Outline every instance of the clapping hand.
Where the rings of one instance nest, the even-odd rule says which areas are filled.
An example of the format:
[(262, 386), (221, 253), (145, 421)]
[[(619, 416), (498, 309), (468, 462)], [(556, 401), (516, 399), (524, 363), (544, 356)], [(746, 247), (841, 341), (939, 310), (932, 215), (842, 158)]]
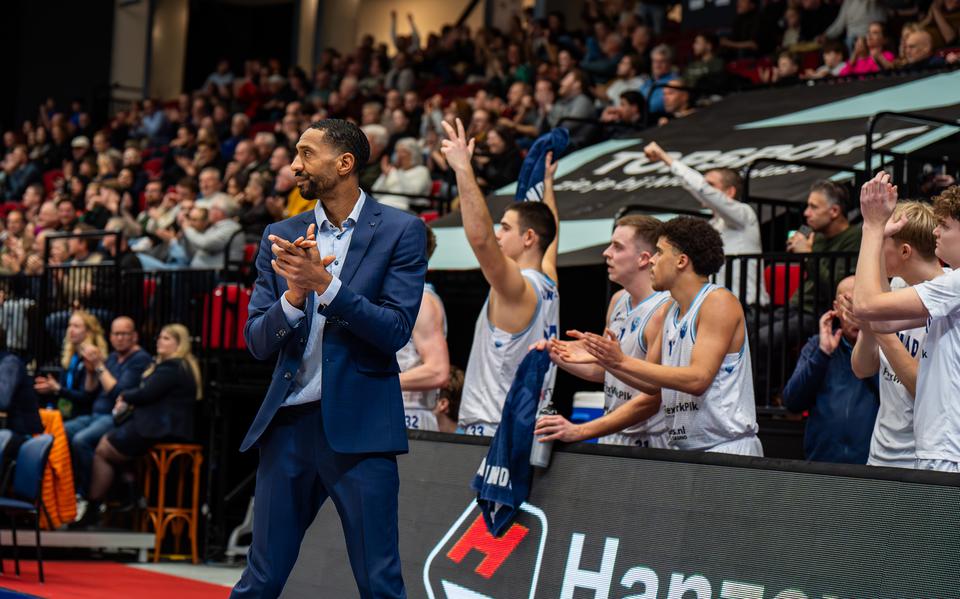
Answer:
[(819, 347), (822, 352), (829, 356), (836, 350), (839, 345), (843, 332), (841, 328), (833, 329), (833, 319), (839, 316), (836, 310), (830, 310), (821, 316), (819, 323)]
[(595, 358), (596, 362), (605, 367), (616, 367), (620, 365), (625, 358), (619, 343), (617, 335), (610, 329), (605, 329), (604, 334), (600, 335), (593, 333), (585, 333), (575, 330), (568, 331), (567, 334), (581, 341), (583, 349), (589, 354)]
[(315, 239), (316, 225), (311, 224), (305, 237), (300, 237), (291, 242), (272, 234), (268, 238), (272, 243), (271, 250), (275, 257), (271, 262), (274, 271), (286, 280), (292, 297), (287, 298), (290, 303), (298, 307), (302, 306), (309, 292), (323, 293), (332, 280), (332, 276), (325, 268), (336, 259), (333, 255), (321, 257)]
[(894, 210), (897, 202), (897, 187), (890, 184), (890, 175), (881, 171), (872, 179), (864, 184), (861, 189), (860, 198), (861, 211), (865, 226), (875, 228), (883, 227), (886, 235), (891, 235), (900, 230), (905, 223), (904, 218), (888, 226), (888, 221)]

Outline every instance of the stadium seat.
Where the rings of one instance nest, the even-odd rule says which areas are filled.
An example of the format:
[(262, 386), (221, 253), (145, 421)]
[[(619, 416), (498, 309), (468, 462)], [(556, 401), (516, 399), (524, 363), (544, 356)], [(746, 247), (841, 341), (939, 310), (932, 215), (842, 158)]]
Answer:
[(43, 173), (43, 183), (46, 195), (52, 194), (56, 186), (58, 180), (63, 179), (63, 171), (60, 169), (52, 169)]
[(207, 294), (204, 300), (204, 318), (202, 333), (202, 344), (205, 349), (247, 349), (243, 333), (244, 327), (248, 318), (248, 307), (252, 290), (242, 285), (231, 283), (218, 285), (212, 293)]
[[(800, 264), (778, 264), (773, 266), (767, 265), (764, 269), (764, 281), (765, 287), (771, 299), (772, 304), (776, 306), (782, 306), (792, 297), (799, 287), (801, 279), (801, 271)], [(776, 288), (772, 288), (772, 279), (775, 278)], [(789, 266), (789, 281), (787, 274)]]
[(144, 170), (148, 173), (151, 179), (159, 178), (161, 176), (163, 168), (163, 158), (154, 158), (145, 162), (143, 165)]

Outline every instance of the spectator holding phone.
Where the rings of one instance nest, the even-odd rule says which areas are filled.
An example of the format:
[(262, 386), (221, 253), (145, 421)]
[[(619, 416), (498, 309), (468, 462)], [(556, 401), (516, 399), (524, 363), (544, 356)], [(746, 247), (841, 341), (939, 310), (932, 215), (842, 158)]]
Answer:
[[(835, 300), (834, 307), (819, 318), (819, 333), (810, 337), (802, 351), (796, 367), (783, 391), (783, 400), (789, 411), (797, 413), (809, 412), (804, 439), (804, 453), (807, 460), (840, 463), (866, 464), (874, 425), (879, 407), (879, 384), (877, 374), (861, 379), (854, 374), (851, 362), (852, 352), (860, 333), (860, 324), (847, 313), (838, 311)], [(842, 280), (836, 290), (836, 298), (853, 292), (854, 276)]]

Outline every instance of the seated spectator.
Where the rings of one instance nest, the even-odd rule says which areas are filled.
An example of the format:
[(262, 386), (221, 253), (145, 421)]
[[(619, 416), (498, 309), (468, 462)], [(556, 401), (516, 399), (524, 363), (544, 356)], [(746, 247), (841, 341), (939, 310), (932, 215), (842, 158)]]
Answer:
[(15, 447), (6, 447), (5, 456), (15, 456), (20, 444), (29, 437), (43, 432), (43, 427), (39, 415), (37, 397), (28, 375), (24, 361), (15, 354), (9, 352), (6, 344), (7, 334), (0, 326), (0, 410), (6, 413), (6, 428), (14, 433)]
[[(112, 411), (116, 427), (100, 439), (95, 451), (90, 485), (88, 515), (81, 523), (86, 524), (95, 522), (99, 516), (99, 505), (106, 497), (115, 477), (116, 468), (129, 463), (134, 459), (146, 454), (155, 444), (167, 441), (180, 442), (193, 440), (195, 402), (202, 397), (202, 384), (198, 363), (191, 350), (190, 332), (183, 325), (172, 324), (164, 327), (157, 339), (157, 355), (155, 365), (147, 368), (137, 388), (125, 390), (118, 395)], [(132, 477), (124, 480), (129, 491), (127, 499), (132, 501), (135, 497)]]
[(95, 365), (84, 359), (83, 350), (85, 346), (92, 345), (98, 348), (102, 354), (107, 355), (107, 346), (99, 320), (92, 313), (82, 310), (76, 310), (70, 315), (63, 341), (61, 357), (62, 371), (57, 379), (50, 374), (36, 376), (34, 383), (34, 389), (46, 405), (55, 407), (60, 410), (65, 420), (91, 412), (92, 403), (100, 391), (100, 385), (95, 372)]
[(114, 425), (112, 412), (117, 398), (121, 393), (137, 388), (146, 369), (152, 362), (151, 356), (139, 346), (135, 324), (131, 318), (123, 316), (113, 319), (110, 331), (110, 343), (115, 350), (106, 356), (96, 345), (88, 344), (82, 348), (84, 362), (91, 364), (100, 386), (100, 391), (93, 403), (90, 413), (76, 416), (64, 422), (65, 431), (70, 443), (77, 495), (84, 498), (88, 495), (90, 477), (95, 450), (102, 436), (112, 430)]
[(933, 48), (937, 49), (949, 46), (955, 43), (960, 32), (960, 0), (933, 0), (925, 17), (918, 23), (930, 34)]
[(370, 148), (370, 154), (367, 163), (361, 170), (359, 178), (361, 189), (367, 190), (371, 190), (383, 172), (381, 166), (383, 156), (389, 140), (389, 134), (386, 128), (379, 124), (375, 123), (362, 126), (361, 128), (368, 140)]
[(228, 252), (231, 263), (242, 261), (244, 239), (241, 235), (234, 236), (241, 228), (240, 224), (234, 219), (239, 211), (236, 201), (224, 193), (212, 199), (208, 207), (210, 227), (203, 231), (199, 231), (193, 227), (191, 222), (184, 220), (182, 232), (191, 267), (202, 269), (223, 269)]
[(922, 68), (941, 65), (945, 62), (943, 58), (938, 56), (933, 56), (933, 41), (932, 37), (928, 31), (921, 29), (910, 33), (907, 37), (903, 48), (904, 54), (901, 61), (898, 61), (899, 66), (906, 68)]
[(621, 94), (627, 91), (638, 91), (647, 79), (641, 75), (642, 62), (637, 54), (625, 54), (618, 63), (615, 77), (605, 85), (594, 86), (594, 94), (601, 102), (617, 105)]
[(688, 63), (687, 67), (683, 74), (683, 79), (688, 82), (689, 86), (696, 88), (702, 77), (716, 75), (724, 71), (724, 60), (716, 54), (720, 42), (714, 33), (704, 32), (699, 34), (694, 38), (693, 47), (694, 60)]
[(564, 121), (568, 118), (581, 119), (592, 119), (596, 117), (593, 103), (584, 92), (589, 86), (584, 72), (575, 68), (562, 79), (559, 89), (559, 98), (553, 106), (548, 116), (548, 121), (550, 128), (565, 127), (570, 131), (570, 144), (575, 148), (581, 148), (593, 142), (597, 134), (597, 127), (589, 122)]
[(845, 61), (846, 51), (846, 47), (840, 42), (833, 40), (829, 40), (823, 44), (822, 57), (823, 64), (816, 69), (809, 69), (804, 73), (803, 78), (808, 79), (821, 79), (827, 77), (838, 76), (846, 68), (847, 64)]
[(512, 131), (509, 127), (497, 126), (488, 133), (486, 140), (484, 153), (475, 153), (475, 160), (479, 166), (476, 172), (478, 184), (485, 193), (496, 190), (508, 184), (516, 181), (520, 171), (522, 159)]
[(589, 56), (582, 61), (579, 66), (586, 73), (601, 82), (606, 82), (617, 73), (622, 56), (623, 41), (620, 35), (614, 32), (607, 32), (602, 39), (602, 43), (596, 56)]
[(799, 73), (800, 65), (798, 56), (791, 52), (781, 52), (778, 56), (776, 65), (768, 69), (761, 68), (759, 72), (761, 81), (765, 83), (780, 85), (793, 85), (800, 81)]
[(199, 173), (198, 180), (198, 191), (199, 189), (198, 199), (206, 199), (212, 197), (213, 195), (222, 191), (221, 171), (216, 167), (212, 166), (204, 167)]
[[(819, 320), (819, 333), (808, 340), (802, 351), (796, 367), (783, 391), (784, 404), (791, 412), (798, 413), (809, 411), (804, 440), (804, 452), (807, 460), (839, 463), (866, 464), (875, 421), (879, 407), (879, 382), (876, 374), (861, 380), (854, 374), (851, 364), (852, 351), (860, 332), (858, 327), (834, 308), (823, 314)], [(854, 276), (843, 279), (837, 287), (837, 297), (853, 292)]]
[(683, 118), (696, 112), (696, 108), (691, 105), (691, 96), (685, 82), (679, 78), (675, 78), (670, 81), (667, 86), (663, 88), (663, 98), (665, 115), (660, 118), (658, 122), (660, 126), (664, 125), (672, 120)]
[(760, 30), (760, 12), (753, 0), (736, 0), (736, 15), (731, 26), (731, 34), (720, 39), (720, 47), (725, 49), (735, 56), (755, 56), (761, 52), (757, 41)]
[(424, 201), (429, 197), (432, 182), (429, 171), (423, 164), (423, 151), (416, 138), (408, 137), (396, 141), (395, 160), (391, 163), (387, 154), (381, 158), (381, 174), (374, 183), (371, 190), (379, 202), (403, 210), (409, 210), (412, 203), (417, 203), (415, 198), (389, 194), (394, 193), (421, 195)]
[(799, 45), (802, 40), (801, 12), (799, 6), (788, 6), (784, 11), (782, 23), (783, 32), (779, 41), (779, 48), (787, 50), (793, 50), (793, 47)]
[(660, 114), (664, 113), (663, 96), (663, 86), (667, 85), (676, 75), (673, 64), (673, 50), (665, 44), (660, 44), (651, 51), (651, 78), (640, 89), (641, 93), (647, 98), (651, 114)]
[(618, 106), (607, 107), (601, 116), (601, 121), (607, 124), (604, 129), (605, 135), (614, 138), (630, 137), (635, 136), (636, 132), (645, 125), (643, 121), (646, 100), (639, 91), (630, 91), (621, 94)]
[(895, 59), (893, 53), (885, 49), (886, 41), (883, 23), (870, 23), (866, 37), (857, 38), (853, 52), (845, 68), (840, 71), (840, 76), (867, 74), (893, 68)]
[(499, 124), (514, 128), (518, 136), (532, 140), (546, 131), (548, 127), (548, 117), (556, 100), (558, 86), (553, 80), (540, 78), (536, 82), (533, 95), (524, 97), (521, 104), (521, 109), (510, 120), (501, 118)]
[(27, 147), (23, 145), (16, 145), (12, 151), (3, 158), (0, 174), (0, 198), (9, 201), (16, 201), (20, 199), (28, 186), (41, 180), (41, 172), (35, 163), (30, 161)]
[(0, 248), (0, 275), (8, 275), (17, 274), (22, 271), (28, 253), (33, 243), (33, 237), (28, 228), (24, 212), (20, 210), (11, 210), (7, 215), (5, 221), (5, 231), (0, 236), (1, 243)]
[(240, 212), (238, 220), (242, 228), (255, 235), (259, 238), (266, 226), (275, 221), (267, 209), (266, 200), (273, 188), (273, 181), (269, 174), (256, 172), (252, 174), (243, 192), (238, 197), (240, 204)]
[(61, 199), (56, 204), (59, 222), (58, 229), (68, 231), (73, 230), (77, 225), (79, 221), (77, 214), (77, 210), (69, 199)]

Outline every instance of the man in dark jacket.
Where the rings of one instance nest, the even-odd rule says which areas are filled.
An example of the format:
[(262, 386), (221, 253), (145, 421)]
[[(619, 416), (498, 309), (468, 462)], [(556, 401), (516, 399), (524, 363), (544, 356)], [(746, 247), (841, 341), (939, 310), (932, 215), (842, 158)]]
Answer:
[(17, 436), (25, 437), (43, 432), (43, 426), (39, 416), (37, 399), (33, 389), (33, 379), (27, 375), (25, 364), (22, 359), (16, 355), (6, 351), (6, 334), (0, 327), (0, 411), (6, 412), (7, 418), (5, 428), (9, 429)]
[[(830, 310), (821, 316), (819, 334), (810, 337), (803, 349), (794, 372), (783, 391), (784, 403), (790, 411), (798, 413), (809, 411), (804, 440), (805, 457), (812, 461), (866, 464), (872, 432), (879, 406), (878, 380), (876, 375), (859, 380), (852, 370), (851, 355), (860, 331), (856, 324), (843, 318), (836, 310)], [(837, 295), (853, 292), (854, 276), (842, 280), (837, 287)], [(834, 320), (839, 321), (839, 327), (834, 329)]]

